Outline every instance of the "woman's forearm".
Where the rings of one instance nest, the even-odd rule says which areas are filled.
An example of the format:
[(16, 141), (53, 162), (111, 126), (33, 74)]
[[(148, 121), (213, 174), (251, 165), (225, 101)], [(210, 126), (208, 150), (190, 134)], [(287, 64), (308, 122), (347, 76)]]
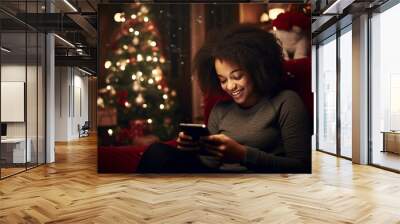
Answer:
[(309, 159), (311, 156), (307, 154), (308, 149), (298, 153), (295, 157), (285, 156), (279, 156), (272, 154), (266, 152), (259, 149), (246, 146), (246, 154), (243, 163), (247, 168), (256, 172), (288, 172), (292, 173), (293, 172), (298, 173), (310, 172), (310, 163)]

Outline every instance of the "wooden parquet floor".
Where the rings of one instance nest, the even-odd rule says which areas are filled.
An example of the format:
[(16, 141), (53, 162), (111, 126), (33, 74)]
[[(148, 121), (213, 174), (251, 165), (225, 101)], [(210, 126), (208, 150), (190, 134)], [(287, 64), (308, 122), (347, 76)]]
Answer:
[(351, 162), (318, 152), (313, 152), (313, 175), (262, 175), (258, 174), (206, 175), (149, 175), (127, 174), (96, 174), (96, 138), (90, 137), (79, 141), (56, 145), (56, 163), (40, 167), (0, 181), (0, 223), (153, 223), (305, 223), (400, 223), (400, 175), (368, 166), (353, 165)]

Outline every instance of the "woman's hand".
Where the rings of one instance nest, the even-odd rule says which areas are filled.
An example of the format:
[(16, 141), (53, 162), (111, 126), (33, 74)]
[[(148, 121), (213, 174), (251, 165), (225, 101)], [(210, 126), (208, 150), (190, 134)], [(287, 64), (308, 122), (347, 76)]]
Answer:
[(233, 139), (223, 134), (218, 134), (216, 135), (212, 135), (204, 137), (201, 138), (204, 143), (206, 150), (211, 154), (216, 156), (220, 158), (224, 161), (230, 163), (242, 162), (244, 159), (246, 152), (246, 148), (242, 145), (237, 142)]
[(180, 150), (185, 151), (195, 151), (200, 149), (200, 146), (198, 141), (193, 141), (192, 137), (188, 135), (185, 135), (184, 132), (179, 132), (177, 140), (178, 146), (176, 147)]

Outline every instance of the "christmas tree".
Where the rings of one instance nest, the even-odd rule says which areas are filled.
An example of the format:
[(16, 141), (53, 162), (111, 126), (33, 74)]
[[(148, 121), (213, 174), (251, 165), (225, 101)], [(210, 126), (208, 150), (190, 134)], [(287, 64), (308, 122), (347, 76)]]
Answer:
[(100, 110), (114, 108), (117, 124), (113, 127), (107, 127), (107, 134), (115, 140), (114, 142), (121, 145), (134, 143), (135, 138), (149, 134), (153, 134), (157, 136), (162, 140), (172, 139), (176, 134), (175, 132), (177, 120), (175, 114), (177, 107), (175, 100), (176, 92), (169, 87), (168, 78), (169, 64), (163, 53), (161, 38), (149, 6), (138, 3), (135, 3), (121, 12), (115, 13), (113, 17), (113, 23), (117, 28), (110, 45), (111, 51), (107, 52), (106, 59), (102, 65), (105, 69), (104, 82), (99, 83), (99, 92), (98, 105)]

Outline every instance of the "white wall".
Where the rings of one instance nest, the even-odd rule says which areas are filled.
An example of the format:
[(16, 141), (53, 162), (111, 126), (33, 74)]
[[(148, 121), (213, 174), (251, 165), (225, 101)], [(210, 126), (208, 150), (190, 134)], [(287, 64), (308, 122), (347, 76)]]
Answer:
[[(25, 63), (24, 65), (14, 64), (11, 64), (7, 65), (2, 65), (1, 68), (1, 80), (4, 81), (18, 81), (25, 82)], [(7, 123), (7, 137), (25, 137), (25, 123), (23, 122), (18, 122), (14, 123)], [(1, 110), (7, 110), (7, 108), (1, 108)]]
[[(1, 67), (1, 81), (18, 81), (26, 83), (26, 107), (22, 108), (22, 110), (26, 110), (27, 120), (24, 122), (7, 122), (7, 137), (12, 138), (25, 138), (25, 134), (30, 139), (31, 149), (32, 161), (36, 163), (36, 158), (39, 158), (39, 163), (44, 163), (44, 116), (43, 112), (44, 106), (44, 99), (43, 78), (42, 67), (40, 66), (36, 67), (31, 65), (25, 66), (25, 62), (24, 64), (13, 63), (15, 64), (3, 64)], [(11, 108), (1, 108), (1, 110), (7, 110)], [(37, 152), (40, 155), (37, 157)], [(27, 76), (27, 82), (25, 79)]]
[(68, 93), (69, 82), (68, 69), (67, 67), (56, 67), (55, 70), (55, 141), (68, 141), (68, 116), (69, 118), (68, 109), (68, 102), (69, 98)]
[[(28, 64), (27, 69), (28, 75), (27, 98), (27, 107), (28, 135), (29, 138), (29, 133), (35, 133), (36, 138), (36, 122), (37, 118), (36, 111), (37, 104), (36, 85), (36, 78), (34, 79), (31, 77), (36, 76), (36, 66), (29, 66)], [(26, 69), (25, 65), (13, 64), (6, 64), (1, 66), (1, 81), (15, 81), (26, 82), (25, 77), (26, 73)], [(7, 137), (25, 137), (25, 122), (12, 122), (7, 124)], [(7, 110), (7, 108), (1, 108), (1, 110)], [(32, 131), (29, 129), (32, 128)]]
[(70, 67), (56, 67), (56, 75), (55, 108), (55, 123), (56, 127), (55, 138), (56, 141), (68, 141), (79, 138), (78, 128), (78, 124), (82, 126), (86, 120), (88, 122), (88, 78), (81, 72), (78, 69)]
[[(74, 72), (75, 73), (74, 77), (74, 93), (73, 91), (74, 97), (74, 109), (75, 113), (73, 113), (72, 127), (72, 135), (74, 136), (78, 136), (78, 130), (77, 128), (78, 124), (83, 125), (85, 121), (88, 121), (88, 78), (87, 76), (83, 77), (81, 72), (75, 69)], [(79, 72), (78, 75), (76, 73)]]

